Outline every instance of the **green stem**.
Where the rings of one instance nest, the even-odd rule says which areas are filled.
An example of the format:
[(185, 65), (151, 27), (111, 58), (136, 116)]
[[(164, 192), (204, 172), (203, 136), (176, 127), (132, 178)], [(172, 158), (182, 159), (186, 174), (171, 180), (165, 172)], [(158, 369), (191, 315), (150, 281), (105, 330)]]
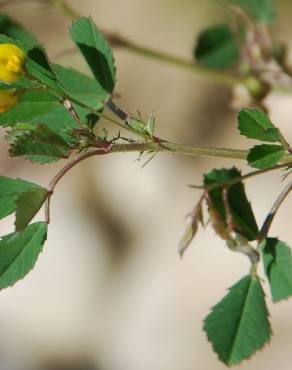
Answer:
[(172, 65), (180, 67), (189, 71), (194, 75), (199, 78), (207, 79), (214, 84), (223, 85), (228, 87), (232, 87), (241, 83), (244, 84), (246, 79), (221, 72), (200, 66), (191, 61), (185, 59), (171, 54), (162, 52), (154, 49), (141, 46), (137, 44), (118, 35), (109, 35), (108, 38), (111, 43), (115, 46), (121, 47), (139, 55)]
[(74, 19), (80, 17), (80, 14), (76, 11), (63, 0), (49, 0), (49, 1), (51, 4), (53, 6), (60, 9), (63, 13), (69, 17)]
[[(145, 152), (150, 151), (155, 152), (164, 151), (181, 154), (197, 156), (204, 156), (239, 159), (246, 159), (247, 154), (248, 152), (243, 150), (216, 148), (209, 148), (198, 146), (191, 146), (163, 141), (160, 143), (137, 143), (115, 144), (110, 144), (101, 146), (101, 143), (97, 142), (96, 145), (97, 148), (87, 152), (85, 152), (74, 158), (63, 167), (54, 177), (47, 188), (49, 195), (46, 203), (45, 214), (46, 223), (50, 224), (50, 200), (59, 181), (75, 166), (82, 161), (93, 156), (104, 155), (112, 153), (139, 152)], [(287, 164), (286, 165), (292, 163), (292, 154), (287, 154), (286, 159)], [(278, 168), (282, 167), (283, 165), (278, 165)], [(245, 178), (246, 178), (251, 175), (246, 175)]]
[(220, 181), (206, 186), (200, 185), (189, 185), (190, 189), (191, 188), (210, 191), (221, 188), (225, 186), (231, 186), (237, 183), (262, 174), (292, 166), (292, 162), (287, 162), (285, 161), (284, 163), (280, 163), (268, 168), (266, 168), (254, 171), (242, 176), (236, 177), (233, 178), (225, 181)]

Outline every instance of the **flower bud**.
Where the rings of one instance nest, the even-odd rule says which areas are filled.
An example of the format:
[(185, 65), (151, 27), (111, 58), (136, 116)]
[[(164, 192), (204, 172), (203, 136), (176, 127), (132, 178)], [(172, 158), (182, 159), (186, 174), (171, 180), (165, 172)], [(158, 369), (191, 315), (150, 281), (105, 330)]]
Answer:
[(8, 110), (14, 106), (18, 101), (18, 95), (16, 91), (10, 90), (0, 90), (0, 113), (2, 113)]

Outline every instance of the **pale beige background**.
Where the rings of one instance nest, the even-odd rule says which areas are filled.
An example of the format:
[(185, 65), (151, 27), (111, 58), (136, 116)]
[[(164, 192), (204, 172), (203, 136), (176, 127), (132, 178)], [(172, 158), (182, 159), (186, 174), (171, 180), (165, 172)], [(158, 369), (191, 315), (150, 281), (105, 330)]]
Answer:
[[(227, 288), (249, 271), (249, 264), (245, 257), (229, 252), (211, 230), (201, 231), (182, 261), (176, 251), (178, 241), (184, 227), (183, 218), (199, 197), (199, 193), (187, 188), (186, 183), (200, 183), (202, 173), (216, 166), (228, 166), (234, 163), (226, 160), (200, 159), (160, 154), (142, 171), (134, 153), (90, 159), (74, 169), (61, 183), (52, 201), (52, 222), (49, 229), (48, 241), (34, 271), (24, 281), (0, 293), (0, 370), (58, 370), (62, 369), (103, 370), (217, 370), (225, 368), (217, 360), (202, 330), (202, 321), (208, 311), (225, 293)], [(251, 144), (237, 134), (234, 113), (229, 108), (230, 93), (224, 89), (195, 78), (188, 72), (134, 55), (127, 51), (115, 50), (118, 73), (117, 91), (122, 95), (119, 104), (134, 112), (140, 110), (145, 116), (153, 110), (157, 118), (157, 133), (162, 137), (191, 144), (204, 144), (242, 148)], [(84, 15), (90, 14), (102, 29), (117, 31), (135, 41), (185, 57), (191, 56), (193, 42), (200, 29), (221, 18), (220, 8), (212, 1), (144, 0), (68, 1)], [(250, 361), (242, 363), (240, 369), (270, 370), (275, 369), (290, 370), (292, 361), (292, 300), (274, 306), (270, 302), (270, 296), (267, 290), (274, 334), (271, 344)], [(32, 4), (4, 8), (37, 34), (48, 47), (49, 55), (71, 46), (67, 31), (70, 21), (48, 8)], [(6, 145), (1, 139), (2, 153), (0, 165), (1, 174), (26, 178), (45, 186), (62, 164), (44, 167), (6, 158)], [(248, 196), (252, 199), (259, 222), (263, 220), (277, 194), (283, 186), (275, 173), (247, 183)], [(291, 97), (273, 96), (268, 101), (272, 117), (291, 138)], [(272, 233), (292, 245), (291, 222), (291, 199), (289, 199), (274, 222)], [(278, 1), (281, 20), (273, 26), (273, 34), (282, 39), (291, 40), (292, 3)], [(70, 56), (58, 61), (86, 71), (79, 56)], [(0, 229), (2, 235), (12, 229), (12, 219), (1, 222)], [(245, 164), (238, 161), (238, 166), (247, 171)]]

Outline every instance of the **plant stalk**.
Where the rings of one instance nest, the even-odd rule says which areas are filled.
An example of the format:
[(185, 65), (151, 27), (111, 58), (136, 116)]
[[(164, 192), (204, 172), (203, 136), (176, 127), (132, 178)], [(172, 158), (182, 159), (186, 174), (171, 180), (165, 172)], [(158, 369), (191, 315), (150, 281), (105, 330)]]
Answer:
[(292, 181), (290, 181), (283, 190), (278, 197), (272, 207), (269, 213), (264, 222), (260, 231), (260, 239), (258, 240), (262, 240), (266, 238), (268, 234), (273, 221), (280, 207), (285, 199), (289, 194), (292, 190)]

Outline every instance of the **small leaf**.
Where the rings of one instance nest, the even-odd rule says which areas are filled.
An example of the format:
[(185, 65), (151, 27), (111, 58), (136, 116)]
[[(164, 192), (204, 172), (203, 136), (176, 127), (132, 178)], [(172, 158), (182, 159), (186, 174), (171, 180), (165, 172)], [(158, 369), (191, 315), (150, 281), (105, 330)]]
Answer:
[(232, 67), (238, 60), (240, 55), (240, 51), (235, 38), (227, 24), (220, 25), (214, 26), (203, 31), (199, 36), (197, 44), (194, 51), (194, 55), (198, 63), (209, 68), (214, 69), (228, 69)]
[(269, 315), (266, 305), (264, 293), (258, 278), (246, 276), (230, 288), (229, 292), (217, 305), (212, 308), (212, 312), (206, 318), (204, 324), (204, 330), (207, 334), (208, 339), (212, 344), (214, 350), (218, 355), (220, 360), (227, 365), (230, 366), (238, 364), (243, 360), (248, 358), (258, 350), (260, 350), (269, 340), (272, 333), (268, 317)]
[(42, 251), (43, 245), (46, 239), (47, 231), (47, 223), (39, 222), (28, 226), (21, 232), (17, 232), (4, 236), (0, 242), (0, 289), (3, 289), (14, 284), (25, 276), (33, 268), (40, 253)]
[(16, 202), (17, 198), (24, 193), (31, 191), (44, 191), (46, 190), (36, 184), (32, 183), (19, 179), (14, 179), (2, 176), (0, 176), (0, 219), (4, 218), (15, 211), (17, 207)]
[(25, 65), (27, 73), (32, 77), (46, 86), (52, 88), (56, 91), (61, 91), (58, 85), (57, 80), (50, 65), (49, 61), (44, 48), (40, 46), (36, 46), (29, 50), (27, 54), (27, 59)]
[(11, 82), (0, 81), (0, 89), (3, 90), (7, 90), (22, 89), (27, 90), (40, 89), (41, 87), (41, 85), (36, 81), (34, 81), (30, 80), (23, 76), (21, 76), (18, 80)]
[(42, 157), (52, 158), (52, 161), (56, 161), (56, 160), (69, 157), (71, 152), (69, 149), (59, 146), (54, 145), (47, 143), (39, 143), (34, 141), (34, 139), (28, 136), (29, 137), (24, 137), (20, 139), (15, 143), (12, 144), (10, 148), (9, 153), (12, 157), (17, 156), (25, 156), (29, 158), (33, 158), (41, 156)]
[(30, 46), (26, 45), (27, 44), (17, 39), (10, 37), (7, 36), (3, 34), (0, 34), (0, 44), (4, 44), (2, 43), (9, 44), (13, 44), (17, 46), (25, 52), (27, 52), (29, 50)]
[(248, 138), (255, 139), (268, 142), (280, 142), (281, 138), (278, 130), (266, 115), (261, 110), (254, 108), (246, 108), (241, 110), (238, 114), (238, 126), (240, 133)]
[(178, 251), (181, 257), (183, 257), (184, 253), (192, 241), (195, 236), (197, 232), (199, 223), (203, 224), (203, 217), (202, 206), (200, 202), (189, 215), (188, 213), (186, 220), (187, 224), (184, 234), (179, 243)]
[(262, 251), (263, 255), (264, 269), (269, 281), (273, 301), (277, 302), (281, 300), (286, 299), (292, 295), (292, 257), (291, 250), (285, 243), (281, 241), (276, 238), (268, 238), (261, 242), (260, 247)]
[(58, 97), (50, 93), (44, 92), (29, 91), (25, 94), (17, 105), (8, 111), (0, 114), (0, 126), (9, 126), (13, 127), (18, 123), (24, 123), (37, 124), (42, 123), (48, 125), (52, 129), (58, 132), (63, 129), (74, 128), (78, 127), (77, 123), (63, 105)]
[(91, 18), (81, 17), (74, 22), (71, 27), (70, 32), (71, 37), (78, 47), (83, 55), (92, 72), (95, 77), (97, 82), (103, 90), (109, 94), (111, 94), (115, 85), (115, 71), (114, 60), (111, 48), (103, 36), (101, 31), (98, 30)]
[[(228, 187), (228, 203), (235, 223), (238, 229), (237, 231), (244, 236), (250, 241), (257, 239), (258, 233), (258, 227), (250, 204), (247, 198), (242, 181), (235, 184)], [(213, 184), (217, 182), (228, 182), (228, 180), (241, 177), (241, 173), (236, 168), (226, 169), (216, 169), (204, 175), (204, 184), (205, 186)], [(215, 215), (211, 215), (211, 219), (219, 215), (220, 219), (226, 224), (227, 224), (225, 207), (223, 199), (222, 186), (218, 189), (214, 189), (209, 192), (213, 207), (212, 211), (216, 213)], [(223, 227), (222, 222), (219, 222), (221, 228)], [(221, 231), (224, 235), (224, 230)]]
[(36, 188), (29, 191), (23, 193), (17, 198), (16, 203), (16, 215), (15, 226), (17, 231), (24, 229), (30, 222), (41, 208), (47, 198), (48, 194), (47, 190), (42, 188)]
[(228, 0), (231, 2), (249, 11), (252, 16), (257, 20), (265, 23), (269, 23), (270, 22), (274, 19), (275, 15), (275, 11), (273, 5), (273, 1), (271, 0)]
[(250, 149), (247, 156), (247, 160), (249, 164), (253, 167), (261, 169), (270, 167), (275, 164), (281, 159), (285, 152), (285, 149), (280, 145), (271, 145), (263, 144), (261, 145), (257, 145)]
[(21, 25), (6, 14), (0, 13), (0, 33), (12, 38), (19, 40), (23, 43), (27, 45), (27, 47), (30, 47), (36, 44), (38, 44), (38, 42), (34, 35), (28, 31)]

